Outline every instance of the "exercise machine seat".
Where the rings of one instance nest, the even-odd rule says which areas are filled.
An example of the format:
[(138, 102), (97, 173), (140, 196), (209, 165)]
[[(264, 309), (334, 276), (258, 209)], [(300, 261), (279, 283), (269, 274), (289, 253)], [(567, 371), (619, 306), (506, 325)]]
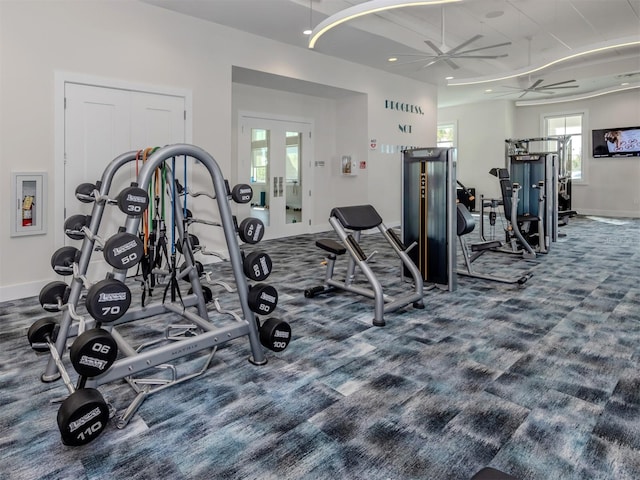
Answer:
[(336, 255), (341, 255), (346, 253), (346, 248), (339, 243), (331, 239), (320, 239), (315, 242), (316, 246), (328, 252), (332, 253)]
[(473, 231), (475, 227), (475, 221), (474, 219), (464, 204), (459, 203), (457, 206), (457, 235), (460, 236), (465, 235)]
[[(475, 220), (464, 204), (459, 203), (457, 206), (457, 235), (462, 236), (472, 232), (475, 227)], [(495, 240), (492, 240), (471, 244), (471, 251), (476, 252), (502, 247), (502, 242)]]
[(338, 219), (344, 228), (357, 231), (367, 230), (378, 227), (382, 223), (382, 219), (372, 205), (360, 205), (359, 206), (337, 207), (331, 210), (330, 216)]

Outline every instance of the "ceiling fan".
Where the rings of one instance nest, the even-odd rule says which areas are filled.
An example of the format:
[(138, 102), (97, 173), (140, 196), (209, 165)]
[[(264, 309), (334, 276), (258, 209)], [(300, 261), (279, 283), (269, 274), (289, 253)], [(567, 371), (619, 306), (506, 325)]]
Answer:
[[(577, 81), (574, 79), (546, 85), (542, 85), (544, 81), (543, 79), (538, 79), (528, 87), (524, 88), (503, 85), (505, 86), (502, 87), (517, 90), (522, 94), (517, 98), (521, 98), (530, 93), (537, 93), (549, 95), (555, 94), (554, 90), (561, 89), (578, 88), (578, 85), (567, 85)], [(508, 92), (499, 96), (503, 96), (510, 95), (517, 92)]]
[(430, 40), (424, 40), (424, 43), (428, 45), (434, 52), (434, 54), (423, 53), (417, 54), (397, 54), (396, 57), (417, 57), (416, 60), (405, 62), (401, 65), (423, 62), (428, 62), (420, 68), (426, 68), (435, 64), (441, 61), (444, 62), (453, 69), (457, 69), (461, 68), (452, 60), (465, 58), (482, 59), (494, 59), (507, 57), (509, 54), (491, 55), (470, 55), (470, 54), (494, 48), (510, 45), (511, 41), (468, 50), (462, 50), (467, 46), (483, 37), (483, 35), (478, 34), (460, 44), (454, 48), (448, 49), (445, 43), (445, 27), (444, 8), (442, 9), (441, 36), (441, 46), (439, 47)]

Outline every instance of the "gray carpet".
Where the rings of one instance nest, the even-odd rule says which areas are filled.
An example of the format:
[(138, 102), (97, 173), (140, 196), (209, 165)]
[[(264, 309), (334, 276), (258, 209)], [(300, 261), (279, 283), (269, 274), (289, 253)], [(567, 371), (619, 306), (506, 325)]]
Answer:
[[(155, 394), (144, 403), (126, 429), (118, 430), (111, 421), (104, 433), (92, 443), (78, 448), (62, 446), (56, 424), (57, 405), (50, 402), (67, 394), (62, 382), (46, 384), (39, 381), (47, 357), (35, 355), (26, 342), (26, 331), (33, 321), (46, 315), (34, 298), (0, 304), (0, 478), (5, 479), (381, 479), (467, 479), (487, 465), (524, 479), (640, 479), (640, 220), (573, 219), (561, 232), (566, 233), (548, 254), (529, 261), (507, 254), (488, 253), (475, 263), (477, 270), (508, 275), (534, 272), (525, 288), (460, 277), (456, 293), (434, 289), (425, 294), (425, 310), (406, 309), (385, 315), (386, 327), (372, 327), (373, 301), (345, 292), (305, 300), (302, 290), (323, 282), (322, 252), (314, 246), (314, 234), (260, 243), (275, 262), (269, 281), (281, 293), (276, 315), (291, 323), (294, 339), (284, 353), (268, 353), (269, 363), (261, 368), (248, 363), (248, 341), (240, 338), (218, 351), (205, 375)], [(366, 235), (362, 241), (365, 252), (379, 251), (371, 264), (390, 293), (409, 287), (398, 281), (399, 265), (379, 235)], [(123, 335), (134, 343), (160, 334), (167, 317), (142, 321), (122, 328)], [(99, 388), (120, 414), (135, 395), (123, 381)], [(232, 309), (234, 297), (218, 287), (212, 287), (222, 304)], [(213, 266), (215, 278), (230, 278), (227, 264)], [(180, 363), (179, 369), (198, 368), (201, 354)]]

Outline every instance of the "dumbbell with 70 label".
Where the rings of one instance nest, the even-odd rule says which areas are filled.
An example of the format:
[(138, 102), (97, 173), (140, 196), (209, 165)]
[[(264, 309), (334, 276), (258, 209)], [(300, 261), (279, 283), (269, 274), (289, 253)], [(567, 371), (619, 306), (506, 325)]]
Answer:
[[(86, 283), (86, 278), (80, 276), (88, 289), (86, 297), (86, 307), (88, 312), (95, 320), (105, 323), (113, 322), (123, 316), (130, 306), (132, 297), (130, 290), (126, 284), (110, 277), (102, 280), (92, 285)], [(56, 281), (48, 283), (42, 290), (39, 299), (44, 309), (50, 311), (58, 311), (62, 309), (68, 298), (70, 290), (65, 282)], [(73, 247), (65, 246), (57, 250), (50, 261), (55, 272), (61, 275), (69, 275), (74, 274), (74, 267), (80, 255), (80, 251)]]
[(77, 389), (72, 383), (54, 344), (57, 323), (52, 318), (43, 318), (32, 324), (27, 333), (28, 340), (35, 352), (44, 352), (49, 351), (70, 394), (62, 403), (57, 413), (57, 422), (64, 445), (77, 446), (86, 444), (95, 439), (106, 428), (109, 417), (109, 407), (98, 390), (91, 388), (83, 388), (86, 377), (104, 373), (113, 363), (117, 356), (117, 345), (109, 333), (99, 328), (88, 330), (76, 338), (71, 347), (71, 356), (73, 367), (81, 372)]

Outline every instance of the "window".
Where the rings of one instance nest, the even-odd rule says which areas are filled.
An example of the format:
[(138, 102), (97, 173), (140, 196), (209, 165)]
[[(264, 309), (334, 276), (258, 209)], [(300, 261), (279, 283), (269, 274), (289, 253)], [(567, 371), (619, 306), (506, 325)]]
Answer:
[(298, 132), (294, 132), (286, 131), (286, 163), (285, 167), (286, 183), (300, 184), (300, 155), (302, 134)]
[(438, 124), (437, 129), (437, 147), (454, 147), (456, 143), (456, 127), (454, 123), (444, 123), (442, 124)]
[(259, 129), (252, 129), (251, 150), (251, 182), (253, 183), (266, 184), (268, 174), (267, 170), (269, 158), (269, 130)]
[(571, 164), (571, 176), (572, 180), (584, 180), (583, 143), (583, 112), (577, 114), (550, 116), (545, 116), (544, 120), (545, 136), (571, 135), (571, 152), (566, 152)]

